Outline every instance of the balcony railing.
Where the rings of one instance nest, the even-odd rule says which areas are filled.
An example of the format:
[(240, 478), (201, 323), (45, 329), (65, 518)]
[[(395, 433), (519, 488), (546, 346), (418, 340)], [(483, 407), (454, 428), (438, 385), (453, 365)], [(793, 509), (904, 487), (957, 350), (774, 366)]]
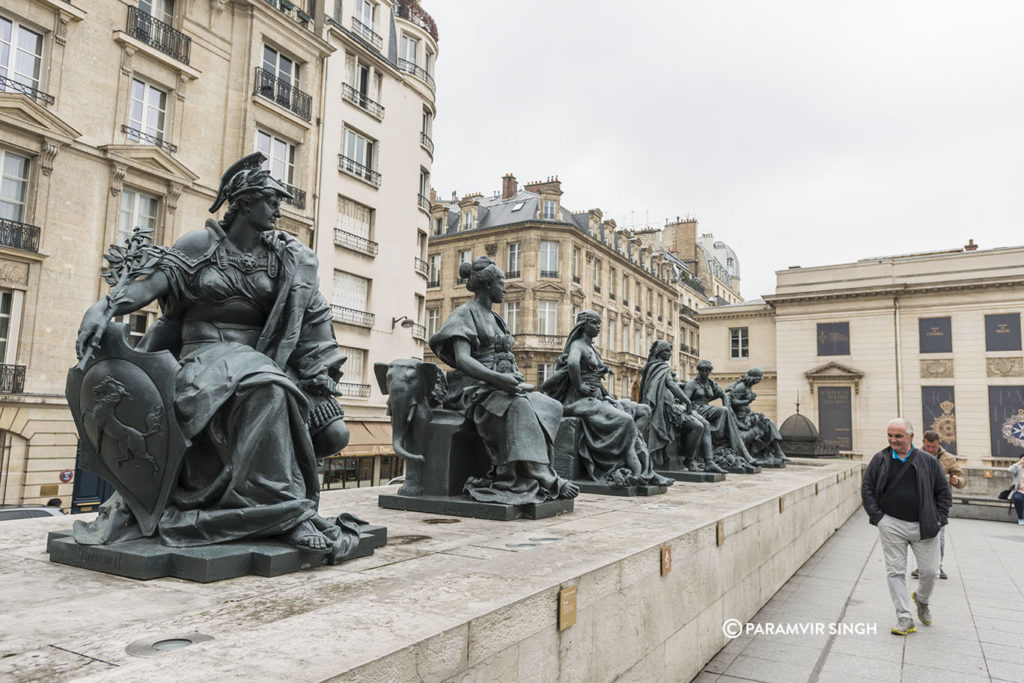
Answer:
[(126, 32), (133, 37), (185, 64), (189, 64), (191, 39), (168, 24), (157, 19), (135, 6), (129, 6), (127, 20)]
[(521, 271), (517, 269), (518, 270), (510, 270), (505, 273), (505, 279), (521, 278)]
[(456, 280), (456, 286), (461, 286), (466, 284), (468, 280), (468, 278), (461, 277), (457, 277)]
[(139, 142), (157, 146), (172, 154), (177, 152), (177, 146), (172, 144), (159, 135), (153, 135), (122, 123), (121, 131), (126, 134), (127, 138), (135, 142)]
[(594, 292), (598, 294), (602, 293), (601, 292), (601, 288), (600, 285), (595, 284), (594, 287)]
[(434, 278), (436, 279), (428, 279), (427, 286), (429, 288), (435, 288), (440, 286), (440, 284), (439, 279)]
[(422, 28), (437, 42), (438, 40), (438, 33), (436, 25), (432, 17), (421, 8), (419, 4), (410, 0), (398, 0), (395, 4), (398, 16)]
[(430, 212), (430, 200), (425, 196), (421, 194), (417, 194), (418, 202), (418, 206), (422, 209), (428, 213)]
[(565, 340), (562, 336), (556, 335), (551, 335), (542, 334), (533, 336), (533, 340), (538, 345), (543, 347), (560, 348), (564, 346)]
[(608, 297), (609, 299), (613, 301), (616, 300), (616, 294), (613, 292), (609, 292)]
[(555, 278), (559, 277), (558, 270), (540, 270), (540, 277)]
[(685, 305), (680, 305), (680, 314), (692, 319), (696, 319), (697, 315), (697, 311)]
[(284, 198), (282, 201), (295, 207), (300, 210), (304, 210), (306, 206), (306, 195), (305, 191), (286, 183), (282, 183), (288, 191), (292, 194), (292, 198)]
[(381, 182), (381, 177), (380, 173), (368, 168), (362, 164), (351, 159), (340, 153), (339, 158), (339, 169), (354, 175), (367, 181), (374, 185), (379, 187)]
[(573, 275), (572, 278), (573, 283), (578, 284), (580, 284), (581, 280), (580, 276), (578, 275)]
[(429, 267), (428, 263), (424, 260), (418, 257), (414, 257), (414, 267), (416, 272), (422, 276), (427, 277), (429, 272)]
[(313, 21), (312, 17), (287, 0), (266, 0), (268, 4), (274, 7), (280, 11), (295, 22), (306, 28), (310, 28)]
[(412, 74), (428, 85), (431, 90), (435, 90), (435, 83), (433, 78), (426, 70), (412, 62), (400, 58), (397, 65), (399, 70)]
[(342, 94), (343, 98), (371, 114), (379, 120), (384, 119), (385, 108), (381, 105), (346, 83), (342, 83)]
[(423, 325), (414, 323), (411, 327), (413, 337), (422, 341), (426, 341), (426, 327)]
[(641, 310), (641, 306), (637, 304), (638, 305), (634, 305), (635, 312), (640, 313), (642, 309)]
[(374, 31), (373, 29), (362, 22), (355, 17), (352, 17), (352, 27), (355, 34), (367, 41), (379, 51), (383, 45), (383, 40), (381, 36)]
[(36, 88), (11, 79), (4, 76), (0, 76), (0, 91), (11, 92), (16, 92), (27, 95), (39, 104), (46, 106), (54, 104), (55, 100), (54, 96), (48, 94), (41, 91)]
[(421, 132), (420, 137), (421, 146), (425, 149), (433, 156), (434, 146), (432, 140), (425, 132)]
[(26, 372), (26, 366), (18, 365), (2, 364), (0, 367), (0, 393), (23, 393), (24, 387)]
[(374, 256), (378, 255), (378, 243), (355, 234), (336, 228), (334, 232), (334, 240), (335, 244), (367, 255)]
[(342, 382), (336, 384), (338, 392), (344, 397), (355, 398), (368, 398), (370, 394), (370, 384), (365, 384)]
[(261, 67), (256, 67), (254, 93), (272, 101), (285, 108), (307, 121), (311, 121), (311, 106), (312, 100), (311, 96), (300, 90), (288, 80), (279, 78), (270, 72), (265, 70)]
[(372, 327), (375, 320), (375, 314), (364, 311), (349, 308), (337, 305), (332, 305), (332, 316), (335, 321), (365, 327)]
[(0, 218), (0, 246), (4, 246), (31, 252), (38, 252), (40, 244), (41, 231), (40, 227), (11, 220)]

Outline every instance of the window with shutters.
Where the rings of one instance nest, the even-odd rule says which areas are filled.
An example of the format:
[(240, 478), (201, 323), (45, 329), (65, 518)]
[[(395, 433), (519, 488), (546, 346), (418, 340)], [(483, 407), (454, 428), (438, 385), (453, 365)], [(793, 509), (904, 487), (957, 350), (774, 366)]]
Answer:
[(368, 300), (370, 280), (344, 271), (334, 270), (334, 282), (332, 303), (336, 305), (362, 312), (368, 311)]
[(346, 346), (339, 346), (339, 351), (347, 357), (346, 363), (342, 366), (343, 376), (342, 381), (361, 384), (364, 380), (367, 350)]

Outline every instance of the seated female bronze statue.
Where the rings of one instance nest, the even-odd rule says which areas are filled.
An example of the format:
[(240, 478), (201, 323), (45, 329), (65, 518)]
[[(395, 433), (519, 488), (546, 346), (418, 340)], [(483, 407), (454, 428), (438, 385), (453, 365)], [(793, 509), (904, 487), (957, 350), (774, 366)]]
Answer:
[(542, 391), (563, 403), (563, 416), (580, 418), (582, 431), (578, 454), (590, 478), (597, 482), (619, 487), (642, 485), (665, 486), (675, 482), (654, 472), (648, 451), (637, 422), (647, 423), (651, 412), (650, 408), (627, 401), (615, 401), (603, 386), (603, 377), (612, 371), (603, 362), (592, 341), (600, 335), (601, 318), (595, 311), (587, 310), (578, 314), (576, 324), (567, 339), (563, 353), (556, 360), (555, 372), (543, 384)]
[[(693, 402), (694, 410), (709, 423), (712, 440), (715, 446), (727, 446), (746, 461), (753, 463), (754, 460), (748, 451), (740, 433), (735, 417), (730, 407), (730, 399), (717, 383), (709, 378), (713, 367), (709, 360), (700, 360), (697, 366), (698, 375), (683, 385), (683, 392), (687, 398)], [(709, 402), (720, 398), (723, 406), (712, 406)]]
[(518, 505), (533, 504), (556, 498), (575, 498), (580, 488), (556, 474), (552, 466), (552, 445), (560, 423), (562, 405), (534, 389), (519, 371), (512, 353), (512, 337), (503, 319), (491, 310), (493, 303), (502, 303), (505, 293), (504, 274), (489, 257), (481, 256), (460, 265), (459, 273), (474, 298), (456, 308), (429, 342), (431, 349), (444, 362), (460, 371), (463, 381), (454, 407), (471, 420), (484, 445), (493, 466), (486, 477), (468, 481), (464, 490), (474, 500)]
[(318, 515), (319, 486), (312, 429), (322, 449), (334, 453), (347, 443), (348, 433), (332, 395), (346, 357), (340, 353), (333, 332), (330, 307), (319, 292), (316, 255), (293, 237), (274, 230), (281, 200), (290, 196), (286, 188), (258, 168), (263, 157), (257, 153), (237, 162), (225, 175), (211, 214), (226, 200), (230, 205), (222, 221), (208, 220), (204, 229), (187, 233), (170, 249), (153, 249), (159, 255), (149, 275), (130, 282), (88, 309), (78, 334), (77, 351), (80, 358), (97, 346), (111, 317), (131, 313), (158, 299), (163, 313), (138, 346), (141, 351), (172, 350), (180, 361), (173, 400), (178, 420), (191, 445), (184, 456), (176, 489), (157, 526), (162, 543), (172, 546), (195, 546), (242, 539), (279, 538), (300, 549), (342, 557), (359, 542), (357, 524), (323, 518)]
[(751, 368), (743, 377), (727, 387), (726, 392), (730, 398), (730, 404), (744, 441), (753, 458), (775, 460), (782, 462), (788, 459), (781, 449), (782, 437), (775, 423), (766, 417), (763, 413), (752, 411), (750, 405), (757, 396), (751, 389), (763, 379), (763, 372), (757, 368)]

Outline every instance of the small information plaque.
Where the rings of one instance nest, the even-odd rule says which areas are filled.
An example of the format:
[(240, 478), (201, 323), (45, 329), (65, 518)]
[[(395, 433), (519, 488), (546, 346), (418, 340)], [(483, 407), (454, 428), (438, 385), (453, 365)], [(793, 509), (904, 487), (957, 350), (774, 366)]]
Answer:
[(48, 497), (57, 496), (59, 492), (59, 488), (57, 484), (40, 485), (40, 497)]
[(664, 576), (670, 574), (672, 567), (672, 559), (671, 546), (666, 546), (661, 549), (661, 575)]
[(559, 594), (558, 620), (559, 624), (559, 630), (563, 631), (576, 624), (577, 606), (577, 595), (578, 585), (572, 585), (561, 590)]

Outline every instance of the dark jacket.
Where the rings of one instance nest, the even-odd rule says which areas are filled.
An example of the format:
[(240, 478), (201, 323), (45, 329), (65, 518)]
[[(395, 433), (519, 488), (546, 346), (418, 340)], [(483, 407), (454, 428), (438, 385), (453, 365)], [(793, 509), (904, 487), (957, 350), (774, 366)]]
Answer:
[[(921, 540), (935, 537), (942, 526), (946, 525), (952, 501), (948, 480), (937, 458), (931, 456), (925, 451), (916, 449), (910, 464), (916, 475), (920, 505), (918, 513)], [(879, 504), (889, 478), (890, 469), (896, 462), (893, 457), (891, 448), (886, 448), (874, 455), (867, 468), (862, 481), (862, 502), (871, 524), (875, 526), (884, 514)]]

